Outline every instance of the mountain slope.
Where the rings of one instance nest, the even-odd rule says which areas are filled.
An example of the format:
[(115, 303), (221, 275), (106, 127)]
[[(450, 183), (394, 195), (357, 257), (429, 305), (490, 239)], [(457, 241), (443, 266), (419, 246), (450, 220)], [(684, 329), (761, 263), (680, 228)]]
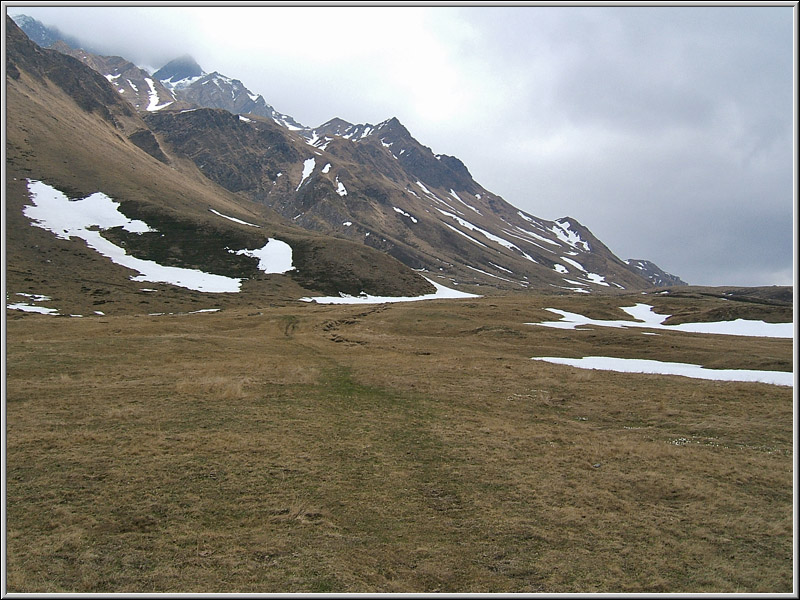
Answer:
[(53, 45), (52, 49), (74, 57), (104, 76), (114, 87), (114, 89), (133, 105), (139, 112), (156, 111), (168, 107), (175, 109), (187, 109), (193, 105), (180, 102), (158, 79), (151, 76), (145, 71), (124, 58), (116, 56), (102, 56), (90, 53), (80, 49), (74, 49), (59, 41)]
[[(309, 232), (285, 222), (269, 207), (248, 201), (209, 181), (192, 163), (174, 155), (161, 145), (134, 109), (105, 78), (69, 56), (36, 46), (7, 18), (7, 189), (4, 197), (7, 221), (7, 301), (19, 294), (47, 295), (64, 311), (84, 314), (93, 310), (124, 312), (187, 310), (234, 304), (263, 306), (266, 302), (292, 300), (315, 293), (368, 293), (376, 295), (416, 295), (433, 292), (433, 285), (394, 259), (358, 244)], [(136, 281), (136, 270), (111, 261), (87, 244), (70, 224), (65, 235), (45, 230), (26, 215), (33, 203), (29, 181), (39, 181), (67, 196), (66, 212), (77, 219), (80, 201), (100, 192), (115, 201), (126, 219), (141, 220), (153, 229), (135, 234), (117, 226), (102, 228), (102, 244), (114, 244), (121, 254), (175, 268), (200, 271), (242, 281), (240, 294), (203, 293), (174, 283)], [(266, 247), (276, 239), (291, 247), (294, 269), (275, 275), (263, 270), (259, 258), (235, 251)], [(132, 142), (129, 137), (143, 131), (149, 133), (167, 161), (158, 160)]]
[(337, 118), (311, 130), (290, 131), (268, 119), (203, 110), (189, 112), (161, 111), (143, 116), (148, 124), (175, 153), (190, 159), (211, 179), (230, 190), (271, 207), (285, 217), (306, 228), (336, 234), (386, 252), (410, 266), (447, 275), (456, 282), (488, 285), (502, 289), (543, 288), (581, 291), (647, 288), (653, 284), (632, 271), (575, 219), (566, 218), (552, 223), (521, 212), (474, 181), (466, 167), (457, 158), (436, 154), (416, 141), (396, 118), (377, 124), (352, 125)]

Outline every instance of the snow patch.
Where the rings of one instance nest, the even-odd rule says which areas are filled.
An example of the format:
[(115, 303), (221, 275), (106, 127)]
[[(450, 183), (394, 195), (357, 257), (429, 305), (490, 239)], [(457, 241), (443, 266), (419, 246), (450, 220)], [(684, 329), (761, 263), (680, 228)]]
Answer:
[(315, 158), (312, 157), (304, 161), (302, 176), (301, 180), (296, 189), (298, 191), (304, 182), (312, 173), (315, 167)]
[(400, 214), (408, 218), (414, 223), (418, 223), (418, 220), (414, 217), (408, 213), (397, 207), (393, 207), (393, 210), (399, 214)]
[(299, 301), (310, 302), (315, 302), (321, 304), (368, 304), (387, 303), (406, 302), (437, 299), (451, 299), (474, 298), (481, 297), (478, 295), (462, 292), (448, 288), (429, 279), (424, 278), (437, 288), (435, 293), (411, 297), (372, 296), (363, 293), (358, 296), (353, 296), (341, 293), (338, 297), (334, 296), (328, 297), (308, 297), (300, 298)]
[(241, 224), (258, 228), (261, 226), (254, 224), (250, 223), (233, 217), (225, 215), (213, 209), (209, 209), (209, 211), (219, 216), (234, 222)]
[(640, 303), (633, 306), (620, 308), (637, 321), (621, 320), (602, 320), (592, 319), (576, 313), (550, 308), (545, 310), (561, 315), (563, 319), (558, 321), (526, 324), (562, 329), (575, 329), (576, 327), (589, 325), (622, 328), (645, 328), (680, 332), (779, 338), (792, 338), (794, 334), (794, 323), (767, 323), (763, 321), (738, 319), (730, 321), (699, 323), (687, 323), (676, 325), (664, 325), (663, 323), (670, 315), (656, 314), (650, 305)]
[(586, 270), (583, 266), (583, 265), (574, 260), (565, 257), (561, 257), (561, 261), (562, 260), (567, 263), (584, 272), (586, 272)]
[(582, 239), (578, 233), (570, 229), (570, 222), (567, 220), (558, 221), (558, 219), (550, 229), (560, 240), (576, 248), (582, 249), (585, 251), (590, 251), (590, 247), (588, 243)]
[(451, 188), (449, 192), (451, 196), (475, 212), (479, 215), (482, 215), (479, 210), (466, 202), (460, 198), (456, 192)]
[(15, 310), (19, 310), (25, 312), (29, 312), (42, 314), (46, 314), (57, 315), (59, 314), (57, 309), (49, 308), (42, 306), (32, 305), (25, 303), (19, 302), (17, 303), (7, 304), (6, 307), (8, 309)]
[(584, 369), (591, 369), (630, 373), (676, 375), (705, 380), (757, 382), (791, 387), (794, 383), (794, 376), (791, 372), (738, 369), (710, 369), (695, 364), (639, 359), (631, 359), (593, 356), (576, 359), (552, 357), (532, 357), (536, 360), (571, 366)]
[(489, 249), (486, 245), (475, 239), (464, 232), (453, 226), (447, 223), (443, 223), (446, 227), (466, 238), (472, 242), (480, 246)]
[(292, 251), (291, 246), (285, 242), (271, 238), (269, 238), (267, 244), (261, 248), (253, 250), (244, 249), (234, 252), (238, 255), (243, 255), (259, 259), (258, 268), (265, 273), (270, 274), (282, 274), (295, 269), (292, 262)]
[(149, 104), (146, 110), (152, 112), (157, 111), (173, 103), (172, 101), (167, 102), (163, 104), (158, 104), (159, 100), (158, 93), (155, 88), (153, 80), (149, 78), (145, 78), (145, 80), (148, 85), (150, 89), (149, 96)]
[(609, 283), (606, 282), (604, 276), (594, 273), (587, 273), (587, 278), (596, 284), (605, 286), (610, 287)]
[(334, 179), (337, 185), (337, 189), (336, 191), (340, 196), (344, 197), (343, 196), (347, 195), (347, 191), (345, 187), (342, 182), (339, 181), (338, 176)]

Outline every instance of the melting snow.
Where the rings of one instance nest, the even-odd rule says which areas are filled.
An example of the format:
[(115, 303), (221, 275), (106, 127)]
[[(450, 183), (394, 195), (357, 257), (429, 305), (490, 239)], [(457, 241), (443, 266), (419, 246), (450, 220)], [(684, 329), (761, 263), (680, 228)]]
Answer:
[(338, 176), (335, 179), (335, 180), (337, 184), (337, 192), (340, 196), (344, 196), (347, 195), (347, 191), (345, 187), (342, 182), (339, 181)]
[(571, 265), (582, 271), (586, 272), (586, 270), (581, 264), (574, 260), (564, 257), (561, 258), (561, 259)]
[(30, 305), (26, 303), (15, 303), (11, 304), (7, 304), (6, 309), (19, 310), (26, 312), (30, 312), (44, 314), (50, 314), (55, 315), (59, 314), (57, 309), (49, 308), (42, 306)]
[(330, 171), (331, 165), (331, 163), (327, 163), (323, 168), (321, 172), (324, 174), (326, 174)]
[(417, 179), (416, 183), (422, 190), (425, 193), (431, 196), (435, 196), (425, 185), (418, 180)]
[(562, 265), (557, 263), (553, 265), (553, 270), (554, 270), (559, 273), (564, 274), (568, 273), (568, 269)]
[(260, 228), (260, 226), (232, 217), (223, 214), (213, 209), (209, 209), (209, 211), (219, 216), (229, 220), (237, 223), (254, 227)]
[(524, 257), (532, 262), (536, 262), (533, 258), (512, 243), (504, 239), (478, 227), (468, 221), (462, 219), (454, 214), (438, 209), (437, 210), (441, 213), (452, 218), (464, 227), (472, 231), (476, 231), (482, 234), (489, 239), (509, 249), (518, 251)]
[(710, 369), (694, 364), (671, 362), (665, 362), (643, 359), (628, 359), (597, 356), (576, 359), (552, 357), (534, 357), (533, 360), (543, 361), (586, 369), (608, 370), (617, 372), (674, 375), (679, 375), (699, 379), (726, 381), (758, 382), (786, 386), (792, 386), (794, 382), (794, 376), (791, 372), (738, 369)]
[(397, 207), (393, 207), (394, 211), (408, 218), (415, 224), (419, 221), (417, 219), (408, 213)]
[(486, 245), (475, 239), (464, 232), (453, 226), (447, 223), (442, 223), (447, 227), (453, 231), (461, 235), (471, 241), (485, 248), (489, 248)]
[(265, 273), (270, 274), (282, 274), (295, 269), (292, 262), (292, 248), (285, 242), (271, 238), (269, 238), (267, 244), (261, 248), (253, 250), (244, 249), (234, 252), (238, 255), (243, 255), (259, 259), (259, 263), (258, 268)]
[(146, 110), (149, 111), (157, 111), (163, 108), (172, 104), (172, 101), (159, 105), (158, 103), (159, 99), (158, 94), (154, 86), (153, 80), (149, 78), (145, 78), (145, 80), (148, 85), (150, 89), (149, 96), (149, 104)]
[(311, 133), (311, 138), (307, 140), (306, 141), (307, 144), (314, 146), (319, 140), (320, 139), (318, 134), (317, 133), (314, 129)]
[(340, 296), (322, 297), (308, 297), (300, 298), (299, 301), (310, 302), (315, 302), (321, 304), (368, 304), (385, 303), (406, 302), (437, 299), (449, 299), (472, 298), (481, 297), (478, 295), (462, 292), (448, 288), (429, 279), (424, 278), (437, 288), (435, 293), (418, 296), (410, 297), (373, 296), (364, 294), (357, 296), (353, 296), (341, 293)]
[(282, 115), (282, 118), (273, 117), (273, 120), (278, 124), (292, 131), (299, 131), (303, 128), (292, 125), (286, 121), (286, 120)]
[(315, 167), (315, 160), (313, 157), (304, 161), (302, 176), (301, 180), (296, 189), (297, 192), (302, 185), (305, 180), (311, 175)]
[(124, 249), (103, 238), (99, 230), (121, 226), (127, 232), (140, 233), (155, 231), (142, 221), (129, 219), (118, 210), (120, 204), (99, 192), (77, 201), (71, 201), (60, 191), (39, 181), (28, 180), (28, 187), (33, 205), (24, 207), (23, 213), (33, 221), (32, 225), (48, 230), (61, 239), (76, 237), (85, 241), (88, 246), (117, 264), (139, 272), (138, 276), (130, 277), (134, 281), (164, 282), (198, 291), (215, 293), (240, 291), (240, 279), (206, 273), (198, 270), (175, 267), (163, 266), (153, 261), (139, 259), (128, 255)]
[(594, 273), (587, 273), (587, 278), (596, 284), (610, 287), (609, 284), (605, 281), (605, 277), (601, 275)]
[(241, 115), (239, 115), (239, 119), (244, 122), (251, 123), (252, 121), (252, 120), (248, 118)]
[(767, 323), (763, 321), (738, 319), (731, 321), (700, 323), (687, 323), (676, 325), (664, 325), (663, 322), (671, 315), (654, 314), (652, 306), (641, 303), (631, 307), (620, 307), (638, 321), (616, 320), (600, 320), (592, 319), (576, 313), (550, 308), (546, 310), (562, 315), (563, 319), (558, 321), (527, 324), (563, 329), (574, 329), (579, 326), (593, 325), (597, 326), (616, 327), (646, 328), (681, 332), (780, 338), (792, 338), (794, 334), (794, 323)]
[(499, 265), (489, 262), (489, 264), (498, 269), (506, 272), (510, 274), (514, 274), (513, 271), (510, 270)]
[(459, 197), (455, 191), (451, 188), (449, 193), (452, 196), (457, 200), (475, 212), (479, 215), (481, 215), (480, 211), (474, 207), (467, 203)]
[(25, 297), (29, 299), (34, 302), (40, 302), (49, 301), (52, 299), (48, 296), (39, 294), (17, 293), (16, 295)]
[(485, 275), (491, 277), (504, 281), (511, 283), (518, 283), (511, 280), (476, 268), (469, 265), (465, 265), (467, 268)]
[(558, 238), (571, 246), (578, 248), (579, 245), (584, 251), (591, 251), (588, 243), (581, 239), (580, 235), (570, 229), (570, 222), (566, 220), (564, 221), (555, 221), (554, 224), (550, 229)]

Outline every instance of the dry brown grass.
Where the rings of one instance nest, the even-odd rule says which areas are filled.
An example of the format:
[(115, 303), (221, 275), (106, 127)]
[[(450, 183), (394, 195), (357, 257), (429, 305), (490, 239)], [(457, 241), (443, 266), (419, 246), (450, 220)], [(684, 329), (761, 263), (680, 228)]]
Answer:
[[(70, 319), (31, 315), (7, 321), (7, 591), (11, 592), (792, 592), (792, 389), (769, 385), (699, 381), (685, 378), (586, 371), (529, 360), (531, 356), (601, 354), (657, 358), (736, 368), (792, 368), (792, 341), (675, 334), (644, 336), (637, 330), (560, 331), (523, 324), (552, 316), (544, 307), (614, 315), (625, 299), (516, 297), (369, 307), (290, 305), (251, 312), (236, 308), (215, 314)], [(699, 311), (714, 300), (691, 300)]]

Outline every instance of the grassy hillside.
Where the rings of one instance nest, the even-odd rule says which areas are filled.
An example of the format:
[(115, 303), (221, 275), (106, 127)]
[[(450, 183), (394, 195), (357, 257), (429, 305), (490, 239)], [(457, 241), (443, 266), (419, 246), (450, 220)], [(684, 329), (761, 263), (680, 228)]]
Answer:
[(681, 377), (588, 371), (534, 361), (530, 357), (602, 355), (690, 362), (716, 368), (792, 369), (792, 341), (626, 329), (558, 330), (524, 324), (554, 319), (550, 306), (602, 318), (625, 318), (619, 307), (647, 300), (661, 312), (706, 314), (727, 301), (715, 298), (525, 296), (371, 306), (324, 306), (295, 302), (201, 314), (70, 318), (8, 312), (7, 491), (7, 582), (13, 592), (792, 592), (792, 388), (771, 385), (701, 381)]

